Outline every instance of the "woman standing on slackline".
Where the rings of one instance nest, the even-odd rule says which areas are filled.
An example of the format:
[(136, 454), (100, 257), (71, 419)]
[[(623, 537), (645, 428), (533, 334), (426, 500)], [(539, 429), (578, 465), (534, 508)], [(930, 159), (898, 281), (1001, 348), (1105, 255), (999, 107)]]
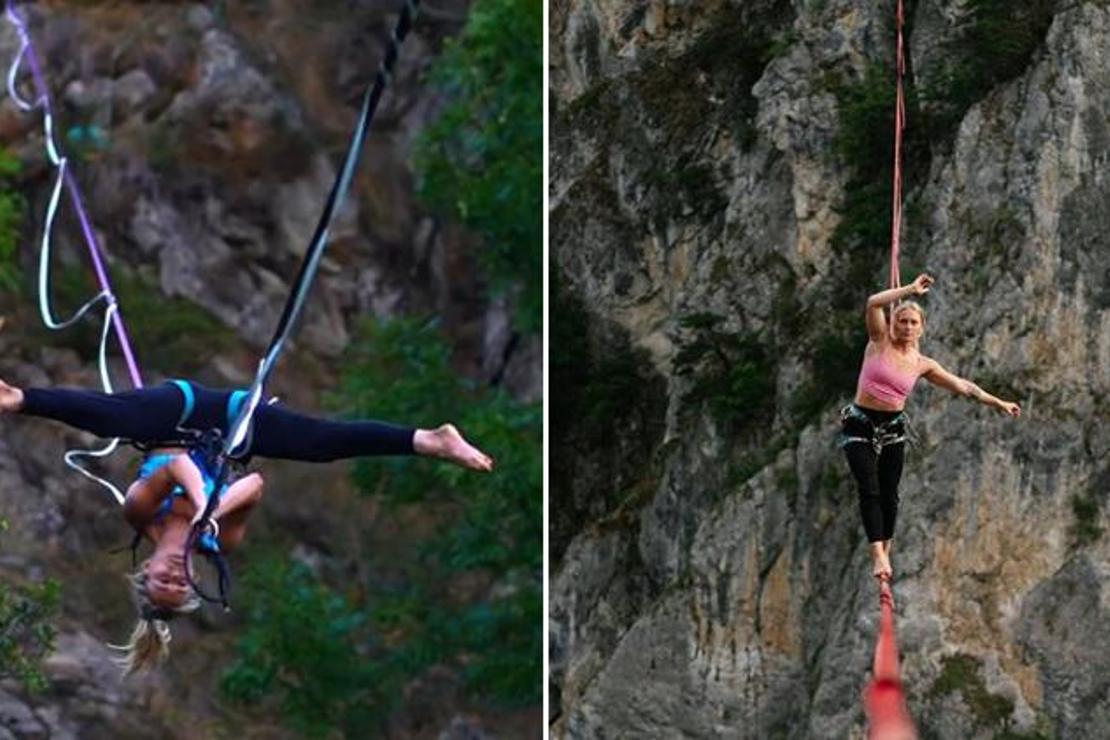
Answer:
[[(1001, 400), (968, 381), (945, 370), (938, 362), (920, 353), (919, 344), (926, 322), (924, 309), (908, 297), (927, 294), (935, 279), (923, 273), (908, 285), (879, 292), (869, 297), (866, 307), (866, 324), (869, 338), (859, 376), (855, 401), (843, 409), (841, 444), (858, 485), (860, 510), (873, 562), (873, 576), (885, 579), (891, 578), (890, 550), (899, 499), (898, 487), (902, 471), (905, 435), (904, 405), (918, 378), (922, 377), (933, 384), (997, 409), (1013, 418), (1020, 415), (1019, 404)], [(884, 309), (891, 305), (889, 326)]]

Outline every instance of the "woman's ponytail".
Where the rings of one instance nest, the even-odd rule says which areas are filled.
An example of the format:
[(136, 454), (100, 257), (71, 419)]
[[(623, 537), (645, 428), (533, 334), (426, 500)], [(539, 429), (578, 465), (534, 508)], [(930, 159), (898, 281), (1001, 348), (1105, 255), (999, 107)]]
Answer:
[(149, 561), (144, 561), (128, 579), (132, 587), (132, 594), (140, 615), (127, 643), (123, 645), (114, 645), (109, 643), (109, 647), (124, 653), (114, 661), (123, 668), (125, 677), (133, 673), (152, 669), (168, 657), (172, 637), (168, 623), (176, 614), (193, 611), (200, 606), (200, 600), (194, 595), (179, 607), (171, 609), (157, 606), (152, 603), (148, 592), (146, 571)]
[(123, 645), (108, 645), (124, 653), (114, 661), (124, 669), (124, 677), (136, 672), (149, 670), (155, 667), (169, 655), (170, 631), (168, 623), (162, 620), (141, 618), (136, 624), (127, 643)]

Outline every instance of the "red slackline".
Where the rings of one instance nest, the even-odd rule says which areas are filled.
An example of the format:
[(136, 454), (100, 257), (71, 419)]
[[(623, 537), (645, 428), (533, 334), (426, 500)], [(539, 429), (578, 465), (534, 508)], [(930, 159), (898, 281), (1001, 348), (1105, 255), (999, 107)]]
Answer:
[[(900, 669), (894, 622), (894, 603), (890, 580), (881, 578), (879, 585), (880, 618), (871, 679), (863, 693), (864, 706), (868, 721), (868, 740), (916, 740), (917, 732), (908, 711), (900, 674)], [(896, 21), (897, 28), (896, 47), (896, 93), (890, 284), (891, 288), (900, 286), (899, 253), (902, 208), (902, 141), (906, 118), (903, 82), (905, 68), (903, 31), (904, 21), (903, 0), (897, 0)]]
[(864, 690), (863, 699), (868, 721), (868, 740), (916, 740), (917, 734), (907, 708), (905, 695), (900, 677), (900, 669), (893, 614), (894, 609), (893, 596), (889, 580), (884, 579), (880, 582), (880, 614), (879, 631), (874, 657), (872, 679)]

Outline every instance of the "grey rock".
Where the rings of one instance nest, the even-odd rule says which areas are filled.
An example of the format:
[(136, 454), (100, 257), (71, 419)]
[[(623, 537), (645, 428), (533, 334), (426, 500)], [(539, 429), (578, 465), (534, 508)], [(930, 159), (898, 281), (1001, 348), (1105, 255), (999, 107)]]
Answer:
[(36, 716), (32, 709), (18, 698), (6, 691), (0, 690), (0, 725), (14, 737), (34, 739), (35, 738), (48, 738), (49, 734), (46, 728)]
[(187, 22), (190, 28), (197, 31), (203, 31), (208, 29), (214, 22), (214, 17), (212, 11), (206, 6), (202, 4), (192, 4), (187, 11)]
[(128, 72), (114, 81), (112, 92), (112, 99), (117, 109), (117, 113), (124, 116), (141, 109), (157, 91), (157, 86), (147, 73), (139, 68)]

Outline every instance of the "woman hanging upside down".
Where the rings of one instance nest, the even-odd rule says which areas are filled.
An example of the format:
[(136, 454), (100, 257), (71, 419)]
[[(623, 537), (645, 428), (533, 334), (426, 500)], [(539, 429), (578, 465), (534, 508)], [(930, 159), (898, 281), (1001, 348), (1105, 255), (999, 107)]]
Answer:
[[(880, 292), (869, 297), (866, 309), (866, 322), (869, 338), (860, 372), (855, 402), (843, 409), (841, 444), (858, 485), (860, 510), (873, 561), (873, 575), (883, 579), (891, 578), (890, 550), (899, 500), (898, 487), (902, 471), (905, 434), (904, 405), (918, 378), (923, 377), (933, 384), (997, 409), (1013, 418), (1020, 415), (1019, 404), (1002, 400), (986, 392), (973, 383), (948, 372), (938, 362), (921, 354), (918, 346), (925, 329), (925, 312), (919, 304), (906, 298), (927, 293), (935, 279), (922, 273), (909, 285)], [(889, 327), (884, 308), (892, 305)]]
[[(226, 437), (246, 393), (217, 391), (187, 381), (172, 381), (157, 387), (110, 394), (76, 389), (40, 388), (19, 389), (0, 380), (0, 413), (16, 413), (53, 419), (102, 437), (118, 437), (150, 447), (136, 480), (127, 491), (123, 511), (126, 521), (154, 542), (155, 551), (130, 577), (140, 615), (121, 662), (128, 673), (151, 667), (168, 655), (170, 634), (167, 622), (177, 614), (194, 610), (201, 604), (186, 579), (184, 549), (194, 524), (200, 519), (214, 483), (197, 452), (167, 443), (189, 434), (202, 434), (217, 430)], [(412, 429), (374, 421), (332, 421), (295, 413), (276, 404), (257, 407), (241, 458), (260, 457), (317, 462), (372, 455), (419, 455), (439, 458), (476, 471), (492, 471), (493, 459), (468, 443), (451, 423), (432, 429)], [(263, 479), (255, 472), (223, 487), (209, 533), (225, 553), (235, 548), (245, 536), (247, 517), (262, 498)]]

